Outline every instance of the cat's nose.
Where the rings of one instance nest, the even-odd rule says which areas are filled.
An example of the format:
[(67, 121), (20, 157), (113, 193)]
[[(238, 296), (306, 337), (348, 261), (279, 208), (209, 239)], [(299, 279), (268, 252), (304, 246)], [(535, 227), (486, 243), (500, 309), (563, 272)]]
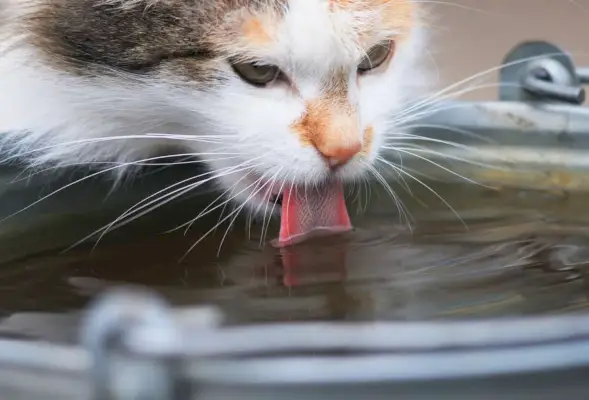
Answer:
[(329, 166), (333, 168), (343, 165), (347, 163), (357, 154), (361, 151), (362, 145), (360, 141), (352, 141), (354, 142), (343, 144), (339, 144), (335, 146), (316, 146), (317, 149), (326, 160)]

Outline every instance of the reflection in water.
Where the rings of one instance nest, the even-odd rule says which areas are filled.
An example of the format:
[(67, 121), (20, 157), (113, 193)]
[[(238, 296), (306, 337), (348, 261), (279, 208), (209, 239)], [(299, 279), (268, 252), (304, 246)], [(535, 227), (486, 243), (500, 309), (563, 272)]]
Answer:
[[(412, 196), (405, 194), (402, 198), (414, 220), (401, 220), (394, 204), (383, 192), (373, 191), (369, 207), (356, 218), (354, 231), (344, 236), (327, 238), (281, 250), (268, 245), (260, 247), (261, 227), (246, 228), (242, 220), (228, 233), (218, 257), (219, 242), (226, 232), (221, 228), (192, 251), (182, 262), (178, 261), (189, 247), (218, 220), (219, 215), (212, 215), (188, 232), (157, 234), (174, 226), (175, 220), (157, 212), (141, 226), (109, 235), (92, 252), (91, 243), (60, 254), (58, 250), (31, 255), (6, 264), (0, 270), (0, 299), (3, 315), (12, 317), (0, 324), (0, 332), (47, 335), (51, 324), (35, 313), (38, 323), (33, 327), (16, 312), (60, 312), (76, 310), (83, 306), (91, 295), (114, 283), (130, 283), (150, 286), (178, 305), (213, 303), (223, 306), (231, 323), (324, 319), (337, 320), (393, 319), (398, 320), (500, 316), (580, 311), (588, 308), (588, 269), (589, 255), (586, 239), (589, 232), (584, 207), (587, 198), (556, 196), (530, 192), (482, 189), (475, 186), (436, 185), (436, 189), (455, 210), (450, 209), (428, 191), (415, 189)], [(65, 323), (53, 322), (63, 330)]]

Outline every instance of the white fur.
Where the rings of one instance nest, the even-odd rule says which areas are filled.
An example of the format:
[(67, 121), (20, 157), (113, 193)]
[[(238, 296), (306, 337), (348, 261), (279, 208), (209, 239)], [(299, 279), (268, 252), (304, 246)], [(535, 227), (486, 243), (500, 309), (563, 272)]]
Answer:
[[(244, 201), (251, 193), (251, 189), (243, 190), (257, 177), (273, 178), (277, 180), (273, 190), (277, 191), (283, 182), (316, 183), (330, 172), (315, 149), (302, 146), (288, 127), (304, 113), (304, 101), (318, 97), (321, 82), (336, 66), (348, 68), (352, 85), (350, 102), (358, 106), (360, 118), (360, 135), (368, 125), (374, 126), (374, 146), (366, 161), (373, 162), (384, 137), (388, 123), (415, 92), (415, 86), (424, 80), (421, 57), (425, 53), (423, 28), (416, 23), (413, 31), (398, 47), (392, 62), (386, 71), (361, 77), (356, 88), (356, 66), (363, 55), (343, 39), (353, 22), (345, 13), (334, 16), (328, 14), (325, 2), (317, 0), (292, 0), (289, 12), (279, 28), (279, 41), (267, 58), (282, 68), (297, 85), (303, 98), (298, 98), (281, 86), (263, 89), (250, 86), (233, 75), (226, 85), (213, 92), (202, 92), (188, 84), (179, 84), (171, 77), (143, 79), (122, 75), (99, 79), (84, 78), (53, 69), (43, 63), (38, 50), (29, 45), (20, 44), (0, 57), (0, 132), (4, 132), (0, 142), (4, 150), (17, 154), (27, 154), (32, 163), (82, 164), (109, 161), (128, 163), (148, 157), (167, 143), (180, 144), (195, 153), (232, 153), (223, 160), (210, 160), (209, 166), (222, 174), (226, 169), (249, 161), (255, 172), (245, 177), (245, 172), (222, 175), (219, 180), (223, 187), (232, 189), (237, 199)], [(360, 160), (353, 160), (338, 172), (343, 179), (355, 179), (367, 173)], [(2, 31), (2, 51), (18, 39), (6, 26)], [(151, 133), (186, 135), (184, 139), (169, 140), (138, 136)], [(92, 140), (133, 134), (133, 138), (92, 142)], [(198, 135), (216, 135), (217, 140), (199, 140)], [(253, 206), (260, 206), (263, 197), (251, 199)], [(189, 135), (195, 135), (197, 140), (189, 140)], [(222, 158), (208, 155), (205, 159)], [(83, 144), (72, 144), (78, 141), (88, 141)]]

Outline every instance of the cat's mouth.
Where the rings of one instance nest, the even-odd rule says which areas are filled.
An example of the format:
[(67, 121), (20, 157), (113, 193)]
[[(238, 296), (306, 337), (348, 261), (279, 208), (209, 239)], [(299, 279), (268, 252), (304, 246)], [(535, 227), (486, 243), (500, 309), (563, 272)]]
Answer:
[[(280, 208), (276, 206), (282, 206), (283, 194), (281, 184), (267, 182), (262, 180), (262, 178), (258, 178), (256, 179), (246, 179), (245, 184), (250, 188), (250, 199), (254, 201), (254, 203), (258, 203), (258, 207), (264, 212), (279, 213)], [(256, 188), (256, 183), (257, 181), (257, 186), (262, 187), (262, 189)]]
[(268, 199), (268, 202), (281, 206), (282, 206), (283, 196), (283, 194), (282, 193), (278, 193), (276, 194), (271, 194)]

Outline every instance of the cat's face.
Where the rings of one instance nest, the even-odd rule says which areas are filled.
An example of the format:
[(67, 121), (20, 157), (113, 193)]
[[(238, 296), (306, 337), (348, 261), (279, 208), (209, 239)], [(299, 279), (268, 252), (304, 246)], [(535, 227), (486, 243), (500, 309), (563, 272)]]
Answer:
[[(84, 134), (90, 137), (157, 132), (195, 136), (195, 140), (181, 141), (195, 153), (203, 153), (229, 195), (261, 206), (285, 184), (315, 184), (332, 174), (349, 181), (364, 176), (377, 155), (387, 132), (394, 132), (394, 120), (420, 77), (419, 59), (423, 52), (421, 18), (416, 1), (406, 0), (156, 0), (149, 2), (126, 0), (108, 3), (91, 0), (59, 0), (49, 5), (38, 5), (25, 14), (23, 26), (30, 32), (27, 42), (48, 72), (56, 77), (54, 86), (45, 78), (37, 93), (50, 86), (56, 94), (51, 101), (65, 103), (45, 122), (60, 140), (83, 139)], [(127, 155), (133, 152), (133, 144), (112, 141), (102, 145), (105, 153)], [(136, 147), (145, 148), (147, 142), (136, 142)], [(102, 151), (87, 151), (89, 158)], [(73, 115), (68, 121), (67, 106)]]

